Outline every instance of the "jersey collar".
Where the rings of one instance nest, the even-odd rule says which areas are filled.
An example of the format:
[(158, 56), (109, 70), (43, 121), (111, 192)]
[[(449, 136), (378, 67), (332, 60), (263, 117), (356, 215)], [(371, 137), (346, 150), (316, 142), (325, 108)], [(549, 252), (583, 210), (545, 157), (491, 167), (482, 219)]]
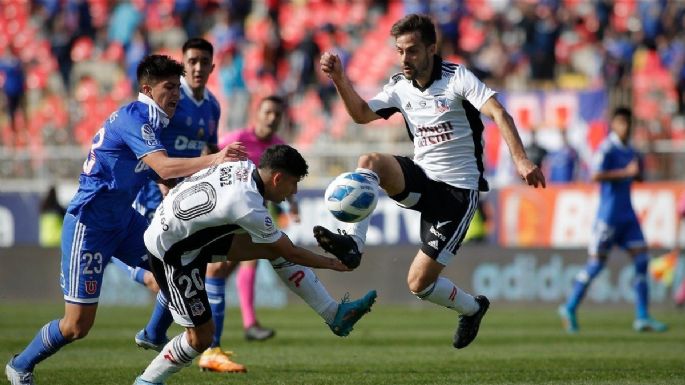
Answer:
[(191, 89), (186, 80), (185, 77), (181, 77), (181, 87), (185, 96), (189, 98), (192, 101), (198, 106), (202, 104), (204, 101), (209, 99), (208, 95), (208, 91), (206, 87), (205, 88), (203, 92), (203, 99), (201, 100), (196, 100), (194, 97), (192, 89)]
[(609, 140), (615, 145), (620, 148), (626, 148), (627, 146), (627, 144), (623, 143), (616, 133), (612, 131), (609, 135)]
[[(155, 109), (158, 113), (158, 118), (161, 122), (165, 128), (169, 123), (169, 117), (153, 99), (149, 97), (142, 93), (138, 93), (138, 101), (143, 103)], [(151, 121), (153, 116), (150, 116)]]
[(442, 79), (442, 58), (437, 55), (433, 55), (434, 60), (433, 67), (431, 73), (429, 81), (425, 87), (420, 87), (416, 81), (414, 80), (411, 81), (412, 86), (418, 89), (423, 92), (431, 86), (435, 80), (439, 80)]
[(256, 166), (253, 170), (252, 175), (254, 181), (259, 192), (263, 197), (265, 193), (265, 188), (264, 183), (260, 175), (259, 174), (258, 169)]

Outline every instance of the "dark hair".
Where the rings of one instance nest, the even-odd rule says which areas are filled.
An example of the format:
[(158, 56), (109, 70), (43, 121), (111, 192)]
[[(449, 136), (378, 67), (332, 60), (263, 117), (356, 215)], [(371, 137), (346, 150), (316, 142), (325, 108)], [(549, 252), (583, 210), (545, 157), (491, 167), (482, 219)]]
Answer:
[(148, 55), (139, 64), (137, 68), (137, 80), (139, 85), (154, 85), (163, 79), (174, 76), (181, 77), (185, 75), (185, 71), (183, 65), (170, 57), (166, 55)]
[(282, 97), (275, 95), (272, 94), (263, 98), (262, 99), (259, 104), (260, 107), (264, 102), (270, 101), (268, 102), (272, 102), (281, 106), (285, 106), (285, 101)]
[(419, 32), (421, 36), (421, 41), (426, 45), (436, 44), (437, 38), (434, 23), (430, 17), (426, 15), (414, 14), (410, 14), (394, 23), (391, 29), (391, 35), (396, 39), (402, 35), (414, 32)]
[(624, 106), (619, 106), (614, 109), (612, 117), (613, 118), (620, 116), (625, 118), (628, 122), (632, 122), (632, 112), (631, 108)]
[(270, 169), (274, 171), (280, 171), (302, 179), (308, 174), (308, 166), (305, 160), (297, 150), (290, 146), (282, 144), (278, 144), (267, 148), (260, 158), (259, 163), (259, 169)]
[(185, 42), (182, 48), (182, 52), (185, 54), (189, 49), (197, 49), (209, 52), (211, 57), (214, 51), (212, 44), (208, 41), (202, 38), (191, 38)]

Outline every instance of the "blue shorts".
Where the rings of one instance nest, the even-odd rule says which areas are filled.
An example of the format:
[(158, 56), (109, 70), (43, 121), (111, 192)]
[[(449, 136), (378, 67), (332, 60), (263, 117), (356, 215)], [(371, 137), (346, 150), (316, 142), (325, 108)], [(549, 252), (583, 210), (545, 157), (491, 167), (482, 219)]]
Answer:
[(66, 302), (82, 304), (92, 304), (98, 302), (105, 268), (113, 255), (131, 267), (141, 265), (147, 258), (147, 252), (144, 242), (143, 234), (148, 226), (148, 221), (131, 207), (122, 213), (122, 217), (128, 217), (127, 225), (117, 229), (109, 230), (104, 230), (80, 221), (81, 217), (67, 214), (64, 219), (62, 235), (62, 246), (61, 273), (60, 282)]
[(589, 246), (589, 254), (594, 256), (597, 255), (606, 255), (615, 244), (625, 250), (645, 247), (646, 243), (639, 223), (636, 217), (632, 217), (617, 221), (607, 222), (597, 219), (594, 224)]

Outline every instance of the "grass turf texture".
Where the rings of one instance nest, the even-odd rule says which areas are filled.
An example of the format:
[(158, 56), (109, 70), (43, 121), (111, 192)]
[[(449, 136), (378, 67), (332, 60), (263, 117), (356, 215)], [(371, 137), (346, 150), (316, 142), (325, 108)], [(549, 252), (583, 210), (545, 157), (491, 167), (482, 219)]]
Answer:
[[(628, 308), (614, 309), (584, 308), (580, 314), (581, 333), (572, 337), (562, 331), (555, 307), (524, 307), (502, 306), (494, 303), (484, 320), (478, 337), (471, 346), (458, 351), (450, 346), (456, 320), (456, 313), (437, 308), (405, 308), (376, 305), (347, 338), (336, 337), (308, 307), (297, 305), (278, 310), (262, 309), (258, 311), (262, 324), (277, 329), (277, 336), (268, 342), (244, 342), (237, 309), (228, 309), (222, 348), (236, 352), (235, 360), (248, 366), (248, 374), (201, 373), (195, 363), (166, 382), (170, 385), (185, 384), (445, 384), (685, 384), (685, 312), (671, 309), (658, 310), (654, 314), (672, 327), (664, 334), (636, 333), (631, 328), (632, 310)], [(130, 384), (154, 356), (154, 352), (138, 349), (133, 342), (133, 336), (143, 325), (149, 312), (148, 308), (103, 307), (99, 310), (95, 327), (87, 338), (67, 346), (38, 366), (35, 373), (37, 385), (88, 384)], [(23, 348), (45, 322), (62, 314), (62, 305), (13, 305), (0, 303), (0, 358), (3, 368), (10, 356)], [(175, 325), (170, 333), (178, 333), (181, 329)], [(6, 383), (4, 369), (0, 384)]]

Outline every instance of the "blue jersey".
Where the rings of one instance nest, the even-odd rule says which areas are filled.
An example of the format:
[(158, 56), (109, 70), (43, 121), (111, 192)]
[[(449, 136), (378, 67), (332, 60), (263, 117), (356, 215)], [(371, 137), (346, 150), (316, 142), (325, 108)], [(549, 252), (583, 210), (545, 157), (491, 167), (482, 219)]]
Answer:
[(130, 207), (141, 187), (151, 178), (156, 178), (155, 173), (141, 160), (147, 154), (165, 149), (160, 139), (162, 128), (168, 124), (168, 117), (153, 100), (139, 93), (138, 100), (122, 107), (110, 115), (93, 139), (92, 146), (84, 165), (79, 180), (79, 187), (67, 210), (69, 214), (80, 217), (82, 222), (87, 222), (91, 228), (112, 229), (126, 225), (126, 219), (121, 214), (123, 210)]
[[(636, 217), (631, 201), (631, 191), (632, 177), (620, 180), (604, 181), (600, 182), (600, 194), (599, 209), (597, 215), (597, 219), (606, 223), (613, 223)], [(594, 169), (601, 172), (625, 168), (630, 162), (638, 158), (638, 153), (629, 145), (622, 143), (618, 137), (612, 133), (601, 145), (595, 159)]]
[[(169, 124), (161, 133), (161, 141), (170, 157), (197, 157), (201, 155), (203, 149), (209, 144), (216, 146), (218, 141), (217, 128), (220, 116), (220, 106), (215, 97), (206, 88), (203, 100), (197, 101), (192, 95), (192, 91), (183, 77), (181, 83), (181, 98), (174, 115)], [(149, 217), (154, 211), (161, 201), (162, 197), (158, 187), (154, 181), (150, 181), (140, 192), (136, 201), (139, 211), (145, 211), (144, 215)]]

